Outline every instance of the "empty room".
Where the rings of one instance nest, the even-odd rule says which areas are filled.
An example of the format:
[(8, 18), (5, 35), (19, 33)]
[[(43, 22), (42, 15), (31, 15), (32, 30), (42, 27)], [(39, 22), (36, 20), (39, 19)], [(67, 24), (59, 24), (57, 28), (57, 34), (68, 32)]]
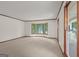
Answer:
[(79, 57), (79, 10), (79, 2), (77, 1), (0, 1), (0, 57)]

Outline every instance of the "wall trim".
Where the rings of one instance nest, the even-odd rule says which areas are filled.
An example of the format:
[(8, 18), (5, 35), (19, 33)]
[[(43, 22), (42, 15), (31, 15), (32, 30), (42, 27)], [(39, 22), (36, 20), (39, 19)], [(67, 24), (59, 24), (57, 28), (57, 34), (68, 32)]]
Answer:
[(24, 22), (25, 21), (14, 17), (2, 14), (0, 14), (2, 16), (10, 18), (17, 20)]
[(67, 57), (62, 50), (58, 40), (57, 39), (59, 47), (64, 57)]
[(44, 21), (53, 20), (57, 20), (55, 19), (39, 19), (37, 20), (26, 20), (23, 22), (29, 22), (40, 21)]
[(0, 42), (1, 43), (9, 42), (10, 41), (16, 40), (20, 38), (29, 37), (42, 37), (50, 39), (57, 39), (55, 37), (51, 37), (39, 36), (23, 36), (19, 37), (7, 40)]
[(40, 36), (24, 36), (27, 37), (42, 37), (50, 39), (58, 39), (56, 37), (52, 37)]
[(58, 12), (56, 19), (56, 21), (59, 15), (64, 2), (63, 0), (62, 2)]
[(22, 38), (26, 36), (22, 36), (20, 37), (19, 37), (7, 40), (0, 42), (0, 43), (4, 43), (10, 41), (11, 41), (21, 38)]
[(2, 16), (10, 18), (17, 20), (24, 22), (28, 22), (39, 21), (45, 21), (52, 20), (56, 20), (56, 18), (50, 19), (44, 19), (32, 20), (23, 20), (10, 16), (4, 14), (0, 14)]

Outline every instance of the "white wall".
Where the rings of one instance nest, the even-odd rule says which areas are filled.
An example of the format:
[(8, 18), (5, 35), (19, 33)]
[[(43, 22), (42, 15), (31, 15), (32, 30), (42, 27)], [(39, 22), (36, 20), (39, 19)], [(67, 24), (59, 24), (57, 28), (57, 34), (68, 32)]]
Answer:
[(59, 43), (62, 50), (64, 53), (64, 8), (65, 2), (64, 2), (60, 12), (58, 17), (59, 21)]
[[(25, 30), (26, 36), (44, 36), (53, 38), (57, 38), (57, 21), (55, 20), (51, 20), (47, 21), (38, 21), (26, 22), (25, 25), (26, 29)], [(41, 35), (35, 34), (31, 34), (31, 24), (34, 23), (48, 23), (48, 35)]]
[(19, 37), (24, 36), (24, 22), (10, 18), (2, 16), (0, 16), (0, 42), (3, 41), (13, 39)]

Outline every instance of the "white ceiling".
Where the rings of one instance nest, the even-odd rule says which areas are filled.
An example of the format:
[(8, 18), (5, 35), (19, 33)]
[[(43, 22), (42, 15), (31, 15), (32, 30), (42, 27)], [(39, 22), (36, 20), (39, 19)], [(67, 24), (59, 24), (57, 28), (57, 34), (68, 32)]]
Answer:
[(55, 19), (57, 16), (59, 9), (61, 5), (62, 1), (58, 2), (60, 1), (0, 1), (0, 14), (2, 14), (17, 18), (23, 20), (33, 20), (46, 19)]

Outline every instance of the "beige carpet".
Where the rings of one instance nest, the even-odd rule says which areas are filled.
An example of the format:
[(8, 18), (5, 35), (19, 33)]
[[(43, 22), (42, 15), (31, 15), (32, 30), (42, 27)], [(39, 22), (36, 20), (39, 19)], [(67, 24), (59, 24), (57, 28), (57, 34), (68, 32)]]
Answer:
[(16, 40), (9, 41), (4, 43), (0, 43), (0, 55), (8, 55), (8, 57), (63, 57), (62, 53), (59, 47), (58, 43), (56, 39), (49, 39), (41, 37), (22, 37), (24, 38), (20, 38)]

